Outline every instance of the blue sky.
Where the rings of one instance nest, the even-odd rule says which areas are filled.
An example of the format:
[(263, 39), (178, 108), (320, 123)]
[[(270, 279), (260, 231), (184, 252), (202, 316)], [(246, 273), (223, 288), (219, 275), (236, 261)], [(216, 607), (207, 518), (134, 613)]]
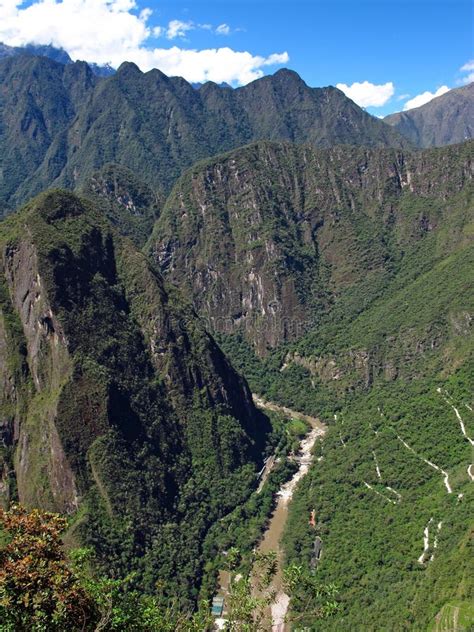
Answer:
[(163, 0), (43, 0), (21, 3), (17, 0), (3, 0), (0, 10), (0, 41), (16, 45), (32, 41), (63, 46), (74, 57), (118, 66), (123, 59), (133, 59), (144, 71), (156, 65), (169, 74), (181, 74), (190, 80), (226, 80), (237, 86), (284, 66), (295, 69), (310, 86), (339, 85), (352, 98), (371, 112), (380, 115), (421, 104), (438, 91), (440, 93), (474, 79), (473, 3), (466, 0), (295, 0), (226, 0), (174, 2)]

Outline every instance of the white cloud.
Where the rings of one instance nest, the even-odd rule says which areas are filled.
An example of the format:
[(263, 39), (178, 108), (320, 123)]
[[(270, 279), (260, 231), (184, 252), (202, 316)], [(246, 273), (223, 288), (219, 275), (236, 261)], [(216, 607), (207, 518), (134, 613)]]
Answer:
[(186, 37), (187, 32), (196, 28), (193, 22), (190, 21), (186, 22), (179, 20), (171, 20), (166, 31), (166, 35), (167, 39), (174, 39), (178, 37), (182, 38)]
[(356, 82), (350, 85), (339, 83), (335, 86), (342, 91), (351, 99), (361, 107), (380, 107), (386, 104), (393, 95), (395, 91), (394, 85), (391, 81), (384, 84), (374, 84), (367, 81), (362, 82)]
[(450, 90), (449, 86), (444, 85), (439, 88), (434, 92), (426, 91), (414, 97), (405, 103), (403, 109), (405, 111), (414, 108), (419, 107), (427, 103), (433, 99), (444, 94)]
[(151, 10), (147, 8), (140, 11), (135, 0), (39, 0), (23, 9), (21, 0), (0, 0), (0, 41), (8, 45), (19, 46), (30, 43), (51, 44), (65, 49), (74, 61), (78, 59), (101, 64), (109, 63), (116, 68), (125, 60), (134, 62), (144, 71), (156, 67), (169, 75), (180, 75), (193, 82), (210, 80), (241, 85), (258, 78), (264, 74), (263, 67), (288, 63), (288, 53), (275, 53), (266, 57), (252, 54), (246, 51), (236, 51), (228, 47), (198, 50), (186, 49), (174, 46), (170, 48), (152, 48), (149, 44), (150, 37), (182, 37), (190, 30), (199, 26), (192, 23), (173, 20), (165, 27), (150, 25)]
[(224, 23), (219, 25), (216, 28), (216, 33), (220, 35), (229, 35), (230, 33), (230, 26)]
[(136, 53), (135, 62), (143, 69), (157, 67), (167, 74), (172, 76), (177, 75), (185, 77), (190, 82), (204, 82), (209, 80), (219, 83), (224, 82), (242, 85), (263, 76), (263, 67), (288, 63), (288, 53), (274, 54), (267, 57), (255, 56), (248, 52), (235, 51), (227, 47), (215, 49), (193, 50), (174, 47), (168, 49), (142, 49)]
[(460, 72), (465, 73), (469, 73), (458, 80), (457, 83), (462, 85), (474, 82), (474, 59), (467, 62), (460, 68)]

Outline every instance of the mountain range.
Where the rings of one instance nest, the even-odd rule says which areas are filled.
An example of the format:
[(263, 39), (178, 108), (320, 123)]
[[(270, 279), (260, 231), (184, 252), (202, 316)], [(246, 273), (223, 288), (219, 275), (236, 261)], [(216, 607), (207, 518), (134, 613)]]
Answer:
[[(472, 137), (472, 102), (470, 86), (453, 91), (410, 113), (391, 115), (384, 122), (366, 113), (336, 88), (309, 88), (294, 71), (283, 70), (236, 89), (208, 82), (196, 89), (182, 78), (166, 76), (157, 69), (143, 74), (134, 64), (124, 63), (113, 76), (99, 76), (84, 62), (71, 63), (64, 52), (51, 47), (16, 50), (3, 46), (0, 62), (0, 211), (4, 214), (48, 186), (79, 187), (97, 170), (112, 162), (132, 170), (158, 194), (168, 193), (179, 175), (197, 160), (259, 140), (287, 141), (325, 147), (343, 143), (366, 146), (408, 148), (411, 144), (422, 147), (454, 143)], [(440, 117), (448, 122), (445, 130), (435, 122)]]
[[(272, 402), (273, 410), (291, 410), (322, 418), (328, 430), (291, 502), (277, 563), (299, 569), (304, 579), (291, 587), (290, 614), (297, 625), (317, 630), (419, 630), (448, 632), (453, 611), (463, 632), (471, 626), (474, 591), (469, 554), (472, 528), (474, 416), (473, 191), (472, 84), (452, 91), (419, 108), (380, 119), (370, 116), (335, 87), (309, 88), (294, 71), (282, 70), (237, 89), (210, 83), (199, 86), (127, 63), (106, 77), (83, 62), (72, 62), (54, 49), (15, 50), (0, 48), (0, 265), (0, 504), (16, 502), (68, 515), (67, 549), (85, 545), (95, 550), (94, 570), (177, 607), (188, 608), (213, 594), (219, 573), (239, 548), (241, 574), (247, 575), (279, 487), (296, 468), (300, 422), (258, 410), (253, 400)], [(321, 615), (315, 583), (339, 591), (330, 615)], [(324, 547), (314, 576), (315, 537)]]
[(98, 78), (83, 61), (65, 65), (46, 58), (21, 55), (0, 60), (0, 141), (1, 157), (0, 206), (5, 210), (14, 207), (49, 186), (74, 188), (107, 163), (117, 163), (137, 173), (144, 182), (158, 192), (168, 192), (177, 177), (197, 160), (260, 139), (304, 142), (323, 147), (338, 143), (404, 147), (408, 144), (395, 130), (363, 111), (336, 88), (309, 88), (293, 71), (283, 70), (235, 90), (208, 83), (197, 90), (181, 78), (169, 78), (156, 69), (144, 74), (133, 64), (125, 62), (111, 78)]

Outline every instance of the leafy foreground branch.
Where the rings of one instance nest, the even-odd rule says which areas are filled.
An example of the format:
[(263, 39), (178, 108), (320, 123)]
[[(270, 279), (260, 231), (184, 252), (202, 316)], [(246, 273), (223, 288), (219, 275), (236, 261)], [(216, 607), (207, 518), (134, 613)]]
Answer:
[(67, 632), (84, 631), (175, 632), (202, 632), (211, 628), (212, 621), (207, 603), (203, 603), (196, 613), (183, 613), (174, 605), (163, 607), (155, 597), (126, 590), (127, 580), (95, 579), (91, 572), (91, 550), (79, 549), (66, 556), (61, 540), (61, 535), (68, 525), (65, 519), (55, 514), (34, 510), (29, 512), (20, 506), (13, 506), (8, 512), (0, 508), (0, 632), (7, 632)]
[(283, 583), (285, 588), (292, 597), (292, 602), (295, 612), (301, 612), (305, 615), (292, 614), (292, 621), (296, 623), (302, 618), (324, 619), (333, 615), (339, 610), (340, 606), (336, 598), (339, 591), (335, 584), (322, 585), (317, 582), (314, 575), (309, 574), (301, 565), (293, 564), (284, 570), (284, 574)]
[[(60, 536), (67, 529), (67, 521), (59, 515), (38, 510), (29, 511), (15, 504), (8, 512), (0, 508), (0, 632), (114, 632), (206, 632), (212, 630), (214, 622), (207, 602), (203, 601), (195, 613), (183, 612), (176, 603), (163, 605), (158, 596), (146, 595), (127, 588), (131, 578), (119, 580), (95, 578), (92, 572), (93, 556), (90, 549), (77, 549), (66, 555)], [(230, 632), (261, 632), (267, 628), (266, 612), (276, 597), (271, 582), (277, 571), (277, 558), (274, 552), (255, 554), (253, 574), (245, 576), (234, 573), (241, 559), (238, 549), (230, 549), (228, 557), (228, 569), (231, 574), (225, 629)], [(313, 615), (318, 618), (330, 616), (337, 608), (335, 587), (320, 587), (299, 566), (293, 565), (284, 572), (284, 586), (294, 599), (313, 598), (316, 593), (321, 599), (321, 606)]]

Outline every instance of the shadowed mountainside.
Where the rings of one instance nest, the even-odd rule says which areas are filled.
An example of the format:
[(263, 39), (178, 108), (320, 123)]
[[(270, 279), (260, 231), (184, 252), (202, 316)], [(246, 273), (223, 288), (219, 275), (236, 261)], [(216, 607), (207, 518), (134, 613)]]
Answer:
[(255, 478), (269, 426), (266, 417), (254, 407), (246, 382), (237, 374), (191, 310), (128, 240), (120, 238), (92, 206), (68, 193), (54, 191), (41, 195), (1, 224), (0, 333), (1, 491), (4, 502), (17, 494), (23, 504), (75, 515), (71, 533), (80, 541), (94, 545), (109, 574), (127, 574), (134, 569), (142, 586), (160, 577), (187, 600), (199, 581), (202, 565), (201, 544), (210, 524), (246, 498)]

